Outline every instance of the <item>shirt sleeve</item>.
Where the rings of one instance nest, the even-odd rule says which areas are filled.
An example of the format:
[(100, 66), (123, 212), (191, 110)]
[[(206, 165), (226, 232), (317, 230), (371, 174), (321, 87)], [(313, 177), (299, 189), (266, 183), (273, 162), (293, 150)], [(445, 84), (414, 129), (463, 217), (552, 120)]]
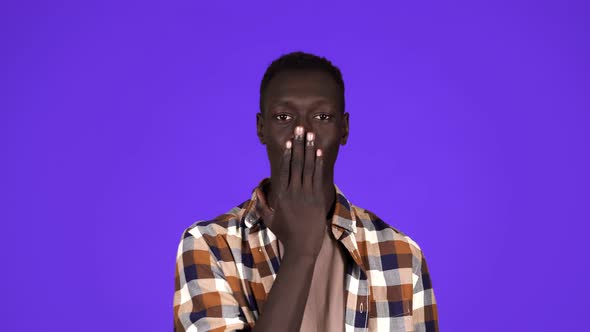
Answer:
[(248, 325), (240, 311), (239, 305), (227, 280), (211, 248), (197, 228), (193, 228), (190, 232), (186, 229), (179, 243), (176, 260), (174, 304), (174, 332), (231, 331), (247, 329)]
[(414, 332), (439, 332), (437, 305), (426, 260), (422, 251), (420, 251), (420, 263), (414, 276), (415, 280), (413, 291), (413, 310)]

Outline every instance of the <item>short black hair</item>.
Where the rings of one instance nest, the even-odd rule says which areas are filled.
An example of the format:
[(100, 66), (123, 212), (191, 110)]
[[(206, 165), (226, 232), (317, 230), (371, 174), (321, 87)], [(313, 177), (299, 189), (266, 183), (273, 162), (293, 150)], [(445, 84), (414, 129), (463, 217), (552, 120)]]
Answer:
[(271, 63), (266, 70), (262, 79), (260, 87), (260, 93), (259, 104), (260, 112), (264, 114), (263, 105), (263, 98), (264, 100), (266, 90), (272, 78), (280, 72), (286, 70), (317, 70), (327, 72), (335, 81), (341, 89), (341, 101), (342, 111), (343, 113), (345, 108), (344, 97), (344, 83), (340, 69), (332, 64), (329, 60), (324, 57), (318, 56), (313, 54), (300, 51), (296, 51), (282, 55)]

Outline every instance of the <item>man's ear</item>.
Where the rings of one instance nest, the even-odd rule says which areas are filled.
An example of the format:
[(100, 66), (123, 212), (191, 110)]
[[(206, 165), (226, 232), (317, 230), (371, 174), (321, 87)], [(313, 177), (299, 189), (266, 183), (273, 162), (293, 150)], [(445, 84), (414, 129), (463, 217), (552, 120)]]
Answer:
[(261, 144), (265, 145), (267, 143), (265, 143), (263, 131), (264, 127), (264, 117), (262, 113), (258, 112), (256, 115), (257, 135), (261, 143)]
[(347, 141), (349, 134), (349, 113), (345, 112), (343, 115), (342, 128), (343, 135), (342, 135), (340, 144), (343, 145), (345, 145)]

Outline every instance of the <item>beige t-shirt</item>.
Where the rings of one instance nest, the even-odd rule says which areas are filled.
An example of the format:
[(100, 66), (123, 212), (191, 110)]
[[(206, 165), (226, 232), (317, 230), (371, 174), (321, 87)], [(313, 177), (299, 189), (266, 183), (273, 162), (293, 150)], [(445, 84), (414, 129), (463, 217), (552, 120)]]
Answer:
[[(327, 226), (323, 243), (315, 263), (312, 281), (304, 312), (300, 330), (302, 332), (340, 332), (344, 331), (344, 323), (345, 305), (346, 301), (345, 294), (346, 257), (344, 251), (344, 249), (334, 237), (328, 225)], [(281, 258), (284, 248), (282, 243), (278, 240), (279, 248), (279, 254)]]

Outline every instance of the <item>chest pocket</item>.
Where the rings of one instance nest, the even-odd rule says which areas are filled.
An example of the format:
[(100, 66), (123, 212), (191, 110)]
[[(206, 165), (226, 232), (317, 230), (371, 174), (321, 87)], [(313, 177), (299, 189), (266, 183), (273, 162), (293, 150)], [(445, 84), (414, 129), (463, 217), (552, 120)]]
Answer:
[(400, 302), (402, 303), (397, 303), (392, 306), (390, 304), (390, 308), (394, 307), (394, 311), (390, 309), (390, 314), (389, 312), (390, 317), (396, 317), (407, 316), (412, 315), (412, 301), (410, 300), (404, 300)]
[(400, 284), (402, 285), (378, 286), (372, 286), (371, 289), (372, 292), (371, 297), (374, 302), (369, 313), (369, 317), (396, 317), (412, 315), (413, 297), (413, 284)]

